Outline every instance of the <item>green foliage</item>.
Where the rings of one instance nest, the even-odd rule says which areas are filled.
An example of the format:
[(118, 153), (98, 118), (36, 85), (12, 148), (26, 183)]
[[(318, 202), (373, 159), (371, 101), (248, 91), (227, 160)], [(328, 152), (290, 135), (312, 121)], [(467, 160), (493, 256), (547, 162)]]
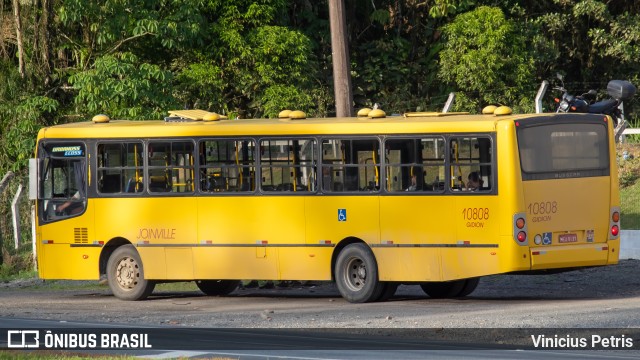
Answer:
[(223, 71), (221, 67), (209, 62), (200, 62), (191, 64), (181, 70), (178, 74), (176, 80), (177, 97), (189, 108), (195, 108), (208, 110), (221, 113), (229, 111), (223, 100), (225, 85), (223, 78)]
[(532, 84), (533, 59), (528, 52), (525, 38), (513, 21), (506, 19), (501, 9), (484, 6), (457, 16), (454, 21), (444, 26), (445, 46), (440, 53), (440, 62), (439, 77), (465, 92), (465, 111), (476, 111), (488, 103), (510, 104), (512, 106), (526, 106), (523, 98), (531, 100), (530, 93), (523, 90), (525, 84)]
[(621, 229), (631, 229), (640, 230), (640, 182), (634, 183), (636, 184), (620, 189), (621, 215)]
[(20, 80), (18, 73), (6, 63), (0, 63), (0, 73), (6, 82), (4, 87), (0, 87), (0, 103), (4, 104), (0, 108), (0, 178), (7, 170), (18, 171), (25, 168), (35, 149), (35, 139), (39, 129), (46, 125), (52, 124), (53, 114), (58, 110), (59, 102), (51, 97), (34, 95), (27, 89), (27, 84)]
[[(201, 56), (212, 59), (213, 63), (219, 66), (219, 73), (222, 78), (223, 97), (219, 100), (230, 113), (237, 113), (242, 117), (255, 117), (272, 116), (281, 110), (274, 107), (301, 100), (291, 105), (296, 108), (305, 108), (310, 106), (310, 101), (301, 97), (298, 90), (291, 89), (304, 89), (309, 92), (315, 75), (311, 41), (304, 33), (286, 27), (275, 25), (278, 15), (285, 9), (286, 2), (274, 0), (257, 3), (241, 0), (237, 0), (223, 3), (213, 1), (208, 8), (219, 16), (211, 28), (214, 40), (214, 46), (209, 47)], [(270, 96), (276, 93), (287, 97), (282, 99), (274, 99)]]
[[(159, 48), (176, 49), (184, 49), (190, 46), (202, 44), (202, 34), (204, 21), (199, 10), (203, 5), (203, 0), (183, 0), (178, 2), (166, 0), (157, 1), (153, 0), (136, 1), (130, 0), (108, 0), (99, 2), (78, 0), (62, 0), (56, 10), (64, 32), (81, 34), (81, 37), (72, 38), (67, 36), (62, 46), (72, 49), (80, 63), (87, 66), (92, 56), (135, 49), (155, 54)], [(145, 50), (146, 45), (151, 49)]]
[(138, 57), (130, 53), (120, 53), (116, 55), (105, 55), (97, 59), (94, 64), (94, 68), (79, 72), (69, 78), (70, 82), (78, 92), (75, 101), (78, 112), (87, 115), (93, 115), (104, 112), (114, 118), (143, 119), (159, 119), (170, 109), (178, 107), (177, 101), (172, 94), (171, 87), (173, 76), (172, 72), (163, 70), (160, 66), (146, 63), (141, 63)]
[(308, 112), (314, 105), (312, 97), (294, 86), (288, 85), (274, 85), (267, 88), (261, 101), (264, 111), (265, 116), (272, 118), (277, 117), (279, 112), (285, 109), (301, 110)]
[(634, 185), (640, 178), (640, 144), (627, 144), (629, 143), (619, 145), (618, 150), (618, 167), (620, 183), (620, 187), (626, 187)]

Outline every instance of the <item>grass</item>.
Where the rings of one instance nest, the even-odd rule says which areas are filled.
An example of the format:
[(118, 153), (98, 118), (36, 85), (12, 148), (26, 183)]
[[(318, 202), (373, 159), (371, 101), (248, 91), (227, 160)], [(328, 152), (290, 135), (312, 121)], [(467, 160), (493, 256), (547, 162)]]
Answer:
[(621, 213), (621, 229), (633, 229), (637, 230), (640, 229), (640, 181), (636, 181), (634, 185), (633, 185), (620, 189)]
[[(640, 229), (640, 143), (634, 143), (630, 142), (618, 145), (617, 153), (618, 155), (618, 165), (620, 181), (621, 222), (621, 228), (630, 230), (632, 229), (636, 230)], [(623, 158), (623, 154), (626, 154), (626, 159)]]

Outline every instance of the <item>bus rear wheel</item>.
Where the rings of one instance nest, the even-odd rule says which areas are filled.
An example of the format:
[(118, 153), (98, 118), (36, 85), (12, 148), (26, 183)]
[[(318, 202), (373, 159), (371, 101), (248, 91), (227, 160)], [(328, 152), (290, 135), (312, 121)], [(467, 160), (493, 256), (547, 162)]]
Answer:
[(377, 265), (374, 255), (366, 245), (361, 243), (355, 243), (347, 246), (341, 251), (337, 258), (334, 271), (337, 287), (341, 295), (348, 301), (354, 303), (364, 303), (378, 300), (382, 294), (384, 289), (384, 285), (378, 281)]
[(153, 292), (156, 282), (145, 280), (142, 262), (138, 253), (133, 245), (125, 245), (116, 249), (109, 258), (107, 265), (107, 277), (109, 286), (114, 295), (118, 298), (124, 300), (142, 300), (149, 296)]
[(389, 300), (396, 292), (399, 285), (399, 283), (397, 282), (383, 282), (383, 289), (381, 293), (381, 294), (376, 301), (383, 302)]
[(469, 278), (471, 279), (466, 279), (444, 282), (431, 282), (423, 283), (420, 285), (423, 291), (432, 298), (450, 298), (467, 296), (468, 295), (475, 290), (479, 283), (479, 278)]
[(467, 279), (465, 280), (465, 284), (463, 288), (457, 295), (457, 297), (462, 297), (466, 296), (470, 294), (476, 289), (479, 284), (480, 280), (479, 276), (478, 278), (473, 278)]
[(205, 294), (211, 296), (221, 296), (228, 295), (236, 289), (241, 282), (237, 280), (196, 280), (195, 282), (198, 288)]

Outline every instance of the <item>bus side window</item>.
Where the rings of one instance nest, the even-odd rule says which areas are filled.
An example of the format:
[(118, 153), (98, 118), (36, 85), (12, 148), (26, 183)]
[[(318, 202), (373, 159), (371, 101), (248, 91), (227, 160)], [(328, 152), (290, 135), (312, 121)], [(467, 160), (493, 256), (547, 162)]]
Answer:
[(455, 137), (451, 138), (450, 145), (451, 154), (450, 161), (451, 165), (449, 170), (451, 177), (451, 181), (450, 186), (453, 191), (476, 192), (485, 192), (493, 190), (492, 147), (492, 142), (490, 136), (480, 136), (476, 137)]
[(170, 186), (168, 184), (165, 176), (161, 175), (154, 175), (149, 177), (149, 191), (152, 192), (167, 192), (170, 190)]
[(107, 174), (109, 175), (104, 175), (102, 180), (100, 192), (104, 193), (117, 193), (121, 192), (121, 178), (120, 174)]
[(250, 139), (213, 139), (211, 140), (203, 140), (198, 144), (199, 154), (199, 175), (200, 191), (207, 193), (230, 192), (252, 192), (255, 187), (255, 165), (254, 152), (255, 148), (254, 141)]
[(260, 144), (261, 154), (260, 153), (261, 165), (261, 189), (268, 192), (272, 191), (281, 192), (304, 192), (315, 191), (316, 187), (316, 171), (315, 167), (317, 163), (315, 146), (316, 142), (312, 139), (263, 139)]
[[(328, 170), (323, 169), (323, 190), (329, 192), (353, 192), (357, 191), (368, 192), (376, 192), (380, 190), (380, 167), (381, 162), (380, 155), (380, 142), (376, 139), (367, 138), (363, 139), (322, 139), (322, 163)], [(331, 180), (328, 185), (326, 180)]]
[(142, 153), (143, 149), (142, 142), (104, 142), (97, 145), (97, 189), (99, 194), (113, 194), (134, 193), (142, 191), (143, 161)]

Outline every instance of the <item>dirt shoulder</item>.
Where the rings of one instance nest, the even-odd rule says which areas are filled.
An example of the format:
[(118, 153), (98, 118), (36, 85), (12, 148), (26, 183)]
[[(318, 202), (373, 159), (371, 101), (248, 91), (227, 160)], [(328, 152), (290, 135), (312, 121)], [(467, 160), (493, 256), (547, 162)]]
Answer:
[(107, 286), (91, 282), (24, 280), (0, 284), (0, 318), (30, 318), (85, 322), (100, 322), (165, 326), (257, 328), (263, 327), (284, 328), (524, 328), (608, 327), (617, 328), (640, 327), (637, 311), (640, 306), (640, 260), (622, 260), (619, 265), (585, 269), (550, 275), (504, 275), (484, 277), (477, 290), (467, 297), (459, 299), (431, 299), (422, 292), (419, 286), (401, 286), (395, 296), (387, 303), (351, 304), (342, 299), (333, 283), (319, 283), (268, 289), (252, 288), (239, 288), (227, 297), (206, 297), (194, 287), (176, 290), (159, 288), (148, 300), (137, 302), (120, 301), (112, 296)]

